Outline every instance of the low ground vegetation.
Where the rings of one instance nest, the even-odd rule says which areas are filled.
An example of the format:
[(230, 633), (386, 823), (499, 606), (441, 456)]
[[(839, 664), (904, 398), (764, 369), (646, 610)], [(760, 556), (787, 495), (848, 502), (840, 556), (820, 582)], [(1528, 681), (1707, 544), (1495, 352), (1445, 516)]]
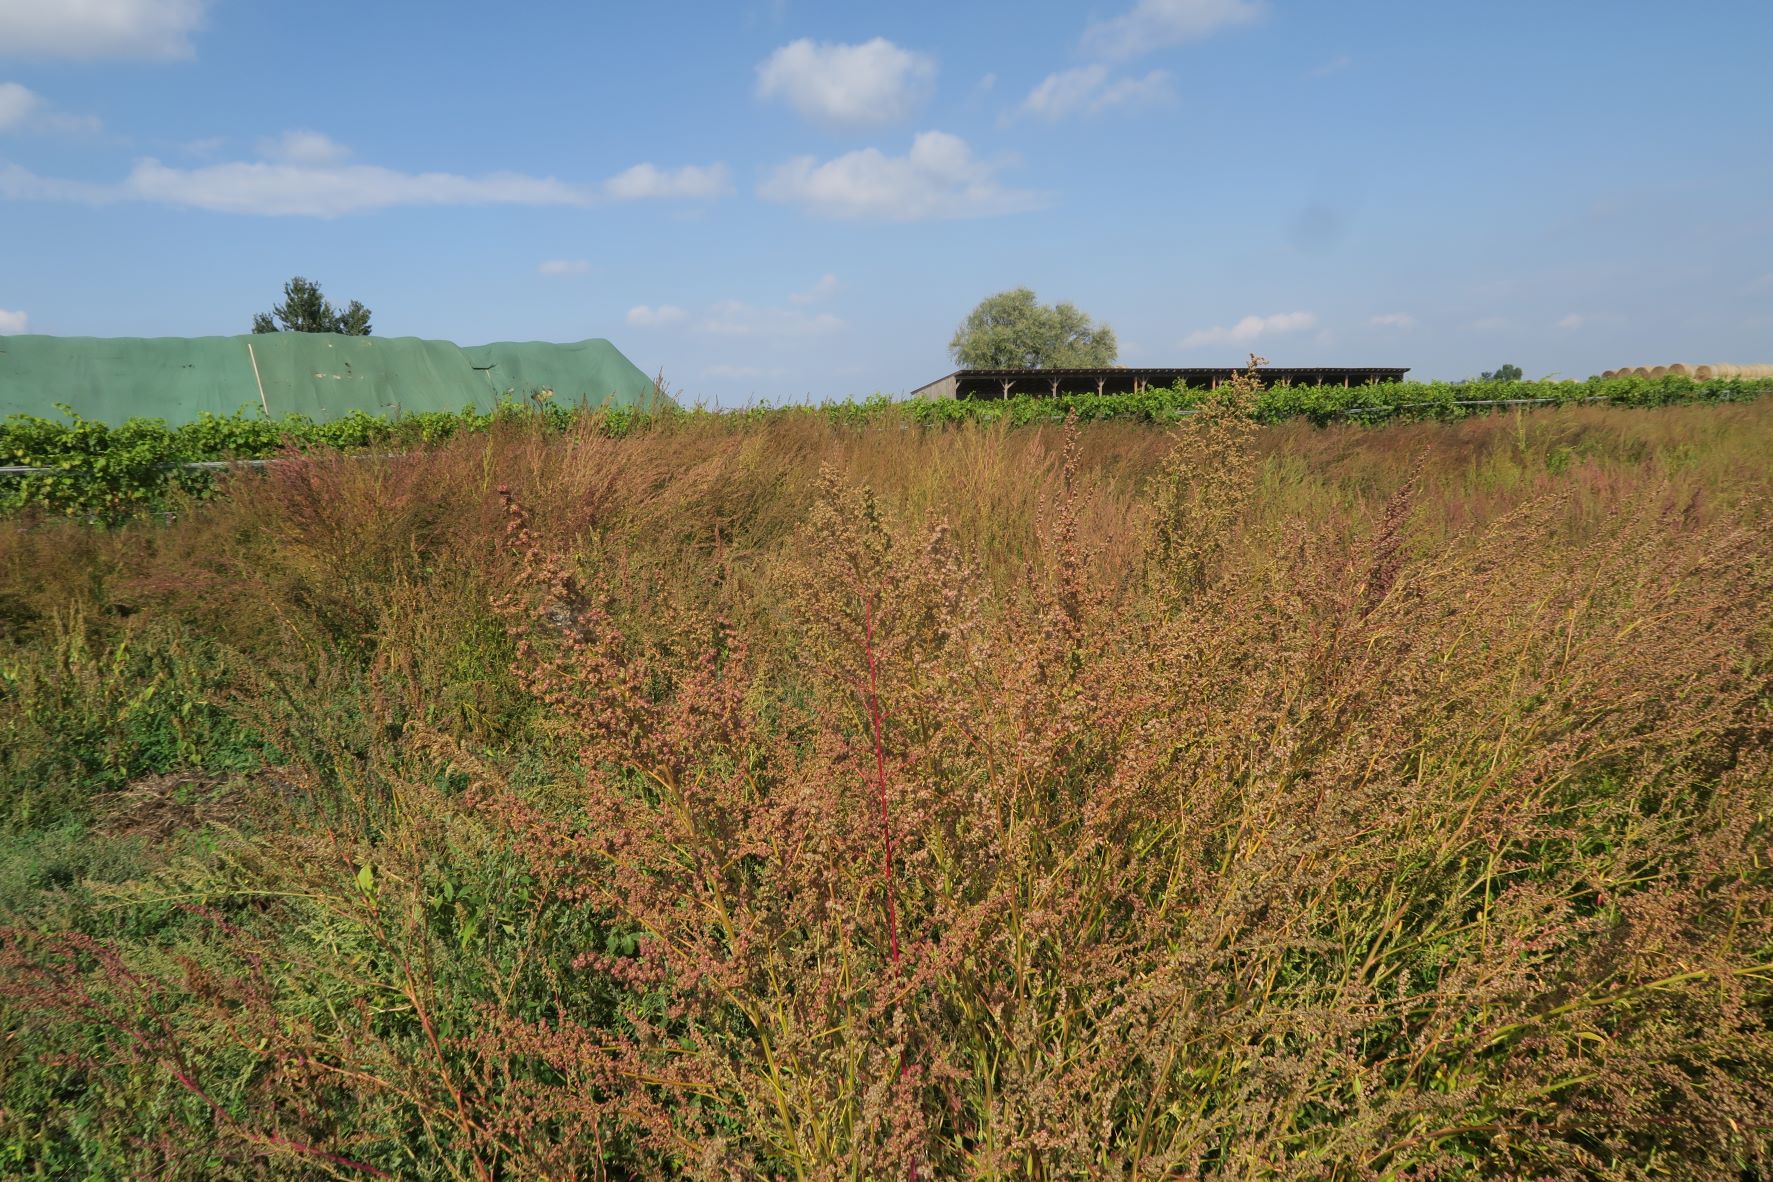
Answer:
[(1773, 610), (1773, 402), (1629, 409), (1593, 405), (1382, 427), (1254, 422), (1279, 395), (1236, 388), (1165, 430), (1130, 421), (1013, 427), (1004, 419), (906, 431), (894, 417), (781, 414), (636, 422), (500, 420), (361, 459), (318, 448), (197, 492), (162, 489), (164, 514), (102, 528), (36, 508), (0, 524), (0, 1173), (51, 1178), (1341, 1178), (1761, 1178), (1773, 1163)]

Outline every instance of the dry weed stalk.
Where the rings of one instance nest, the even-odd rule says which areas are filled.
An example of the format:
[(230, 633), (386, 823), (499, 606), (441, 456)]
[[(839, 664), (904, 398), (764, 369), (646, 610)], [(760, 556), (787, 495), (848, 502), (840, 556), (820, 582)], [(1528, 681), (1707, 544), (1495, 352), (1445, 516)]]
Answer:
[[(167, 1112), (130, 1160), (174, 1177), (198, 1177), (206, 1137), (233, 1176), (370, 1169), (437, 1178), (1645, 1178), (1737, 1178), (1768, 1169), (1773, 1099), (1773, 885), (1769, 865), (1773, 532), (1753, 508), (1766, 480), (1737, 457), (1710, 474), (1603, 456), (1521, 475), (1523, 445), (1500, 425), (1401, 429), (1385, 451), (1357, 433), (1263, 436), (1248, 421), (1253, 369), (1182, 425), (1162, 465), (1120, 428), (899, 437), (796, 426), (769, 436), (574, 442), (571, 463), (527, 440), (451, 445), (402, 473), (314, 467), (216, 509), (219, 533), (277, 538), (258, 587), (294, 589), (275, 624), (235, 625), (267, 658), (238, 690), (287, 758), (290, 784), (254, 802), (264, 829), (105, 895), (114, 907), (202, 906), (179, 945), (55, 945), (15, 932), (0, 970), (32, 985), (34, 1031), (109, 1032), (111, 1056), (165, 1076), (170, 1052), (127, 1033), (165, 1029), (203, 1106)], [(142, 1084), (89, 1050), (73, 1071), (117, 1097)], [(152, 603), (178, 592), (164, 571), (136, 557)]]

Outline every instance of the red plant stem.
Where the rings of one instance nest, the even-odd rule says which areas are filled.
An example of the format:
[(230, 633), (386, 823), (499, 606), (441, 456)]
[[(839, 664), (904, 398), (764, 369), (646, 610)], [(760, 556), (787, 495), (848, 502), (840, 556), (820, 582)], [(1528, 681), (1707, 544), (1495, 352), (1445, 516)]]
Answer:
[[(340, 1168), (352, 1169), (381, 1178), (394, 1178), (391, 1174), (374, 1166), (308, 1143), (297, 1141), (274, 1132), (258, 1132), (246, 1127), (215, 1099), (185, 1068), (182, 1061), (172, 1055), (159, 1056), (146, 1037), (125, 1020), (113, 1019), (114, 1024), (138, 1049), (148, 1061), (159, 1061), (179, 1084), (209, 1107), (218, 1125), (231, 1126), (246, 1140), (318, 1158)], [(171, 1038), (170, 1031), (162, 1031), (166, 1037)]]
[(869, 704), (872, 722), (878, 796), (883, 838), (883, 872), (886, 896), (887, 923), (891, 961), (895, 968), (899, 966), (900, 956), (894, 882), (893, 839), (890, 817), (884, 750), (882, 713), (878, 693), (877, 659), (873, 639), (874, 607), (872, 597), (864, 597), (865, 646), (869, 677)]
[[(871, 597), (864, 597), (864, 641), (868, 664), (869, 680), (868, 700), (871, 718), (876, 764), (876, 782), (880, 811), (883, 840), (883, 870), (886, 898), (887, 923), (891, 961), (896, 970), (900, 965), (900, 957), (894, 881), (893, 846), (884, 751), (883, 719), (878, 692), (878, 673), (876, 652), (873, 640), (874, 605)], [(914, 1157), (908, 1168), (908, 1182), (919, 1182), (919, 1164)], [(908, 1066), (902, 1051), (898, 1071), (899, 1079), (903, 1079)]]

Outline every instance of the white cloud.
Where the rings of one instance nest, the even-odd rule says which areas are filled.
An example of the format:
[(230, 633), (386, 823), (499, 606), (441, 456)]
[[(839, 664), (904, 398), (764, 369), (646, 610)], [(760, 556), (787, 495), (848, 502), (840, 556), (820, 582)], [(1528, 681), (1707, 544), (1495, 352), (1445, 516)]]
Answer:
[(810, 314), (796, 309), (760, 307), (738, 300), (726, 300), (714, 305), (699, 327), (702, 331), (722, 336), (799, 336), (820, 334), (841, 328), (845, 322), (831, 313)]
[(1294, 312), (1267, 316), (1248, 315), (1231, 327), (1218, 326), (1190, 333), (1181, 342), (1181, 348), (1190, 349), (1206, 345), (1247, 344), (1263, 337), (1309, 330), (1317, 326), (1317, 317), (1311, 312)]
[(101, 130), (103, 125), (99, 117), (92, 115), (79, 115), (57, 111), (48, 111), (39, 116), (35, 126), (38, 130), (55, 134), (84, 135), (95, 134)]
[(1174, 99), (1174, 88), (1169, 74), (1162, 70), (1153, 70), (1141, 78), (1127, 78), (1110, 82), (1108, 68), (1100, 63), (1052, 73), (1033, 89), (1023, 102), (1021, 109), (1024, 113), (1055, 120), (1081, 112), (1097, 113), (1119, 106), (1145, 106)]
[(1335, 57), (1309, 71), (1309, 76), (1315, 78), (1324, 78), (1347, 69), (1352, 65), (1352, 60), (1348, 55), (1344, 54)]
[(541, 262), (537, 268), (539, 274), (550, 276), (558, 276), (581, 275), (589, 272), (590, 266), (588, 260), (578, 259), (554, 259)]
[(820, 164), (813, 156), (799, 156), (778, 167), (759, 187), (758, 194), (765, 200), (799, 205), (820, 216), (838, 219), (903, 221), (986, 216), (1024, 211), (1047, 204), (1043, 194), (1006, 188), (996, 179), (999, 167), (974, 159), (964, 139), (941, 131), (918, 133), (907, 156), (891, 157), (872, 147), (848, 153)]
[(1205, 38), (1224, 28), (1257, 20), (1266, 12), (1266, 0), (1137, 0), (1135, 6), (1124, 15), (1089, 25), (1084, 35), (1084, 48), (1090, 53), (1109, 59), (1127, 58)]
[(627, 312), (626, 321), (630, 326), (641, 327), (658, 327), (682, 321), (686, 314), (682, 308), (666, 304), (655, 308), (644, 305), (635, 306)]
[(677, 198), (708, 199), (721, 197), (733, 191), (728, 171), (724, 164), (704, 166), (687, 165), (674, 169), (661, 169), (650, 163), (641, 163), (607, 180), (603, 187), (605, 194), (614, 200), (631, 200), (653, 198)]
[(121, 199), (123, 195), (117, 186), (41, 177), (16, 164), (0, 163), (0, 197), (13, 200), (71, 201), (87, 204), (103, 204)]
[(1051, 74), (1035, 87), (1022, 104), (1022, 111), (1054, 118), (1071, 113), (1082, 107), (1101, 86), (1107, 77), (1107, 66), (1096, 64)]
[(138, 161), (123, 182), (107, 185), (40, 177), (16, 165), (0, 165), (0, 196), (15, 199), (78, 201), (91, 204), (141, 201), (220, 212), (280, 216), (334, 217), (401, 206), (502, 204), (535, 206), (590, 206), (607, 199), (627, 200), (653, 197), (712, 196), (730, 189), (724, 164), (661, 170), (649, 164), (636, 166), (598, 186), (577, 185), (554, 178), (507, 172), (471, 176), (442, 172), (409, 173), (374, 165), (345, 163), (349, 151), (320, 133), (299, 131), (261, 142), (260, 151), (268, 158), (180, 168), (149, 157)]
[(808, 291), (789, 294), (790, 303), (802, 305), (818, 302), (828, 298), (836, 292), (840, 285), (835, 274), (826, 273)]
[(0, 56), (20, 58), (98, 59), (102, 58), (179, 59), (193, 56), (190, 37), (202, 24), (208, 0), (0, 0)]
[(735, 379), (777, 378), (782, 376), (784, 371), (778, 368), (769, 368), (723, 363), (715, 363), (704, 368), (702, 372), (704, 377)]
[(1587, 321), (1587, 317), (1580, 314), (1570, 313), (1559, 320), (1555, 325), (1558, 329), (1566, 331), (1574, 331), (1582, 328)]
[(910, 117), (932, 92), (937, 71), (935, 60), (927, 55), (906, 50), (881, 37), (859, 44), (819, 43), (804, 38), (781, 47), (757, 67), (757, 97), (764, 99), (781, 98), (805, 118), (836, 127), (884, 126)]
[(98, 117), (75, 115), (54, 110), (41, 96), (15, 82), (0, 83), (0, 132), (25, 131), (72, 134), (97, 132), (102, 126)]
[(24, 311), (16, 311), (0, 308), (0, 335), (22, 334), (27, 331), (28, 317)]
[(1370, 323), (1373, 327), (1408, 329), (1415, 327), (1418, 322), (1411, 314), (1401, 313), (1380, 314), (1372, 317)]
[(1142, 78), (1125, 78), (1110, 84), (1096, 97), (1091, 106), (1091, 111), (1100, 111), (1119, 106), (1141, 106), (1164, 102), (1174, 98), (1174, 90), (1169, 73), (1162, 70), (1152, 70)]
[(43, 104), (41, 98), (30, 90), (15, 82), (0, 83), (0, 131), (11, 130), (20, 126)]
[(225, 163), (182, 170), (149, 158), (138, 162), (120, 188), (125, 198), (218, 212), (284, 216), (332, 217), (405, 205), (586, 205), (592, 198), (583, 190), (560, 180), (505, 172), (475, 177), (439, 172), (411, 174), (373, 165), (316, 166), (270, 161)]
[(278, 137), (262, 139), (258, 144), (259, 154), (267, 159), (289, 164), (317, 167), (341, 163), (351, 155), (350, 150), (321, 133), (307, 130), (289, 130)]

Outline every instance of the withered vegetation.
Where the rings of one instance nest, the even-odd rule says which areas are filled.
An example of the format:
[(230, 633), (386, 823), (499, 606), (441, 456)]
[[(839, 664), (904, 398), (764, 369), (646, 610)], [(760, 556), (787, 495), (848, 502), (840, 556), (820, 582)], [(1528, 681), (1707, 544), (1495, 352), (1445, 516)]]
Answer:
[(249, 476), (167, 522), (104, 531), (46, 518), (0, 525), (0, 801), (9, 817), (0, 896), (0, 1173), (77, 1178), (1760, 1179), (1773, 1163), (1773, 504), (1773, 406), (1581, 409), (1379, 429), (1252, 426), (1243, 386), (1177, 427), (851, 429), (811, 420), (548, 438), (517, 427), (380, 461), (308, 457)]

